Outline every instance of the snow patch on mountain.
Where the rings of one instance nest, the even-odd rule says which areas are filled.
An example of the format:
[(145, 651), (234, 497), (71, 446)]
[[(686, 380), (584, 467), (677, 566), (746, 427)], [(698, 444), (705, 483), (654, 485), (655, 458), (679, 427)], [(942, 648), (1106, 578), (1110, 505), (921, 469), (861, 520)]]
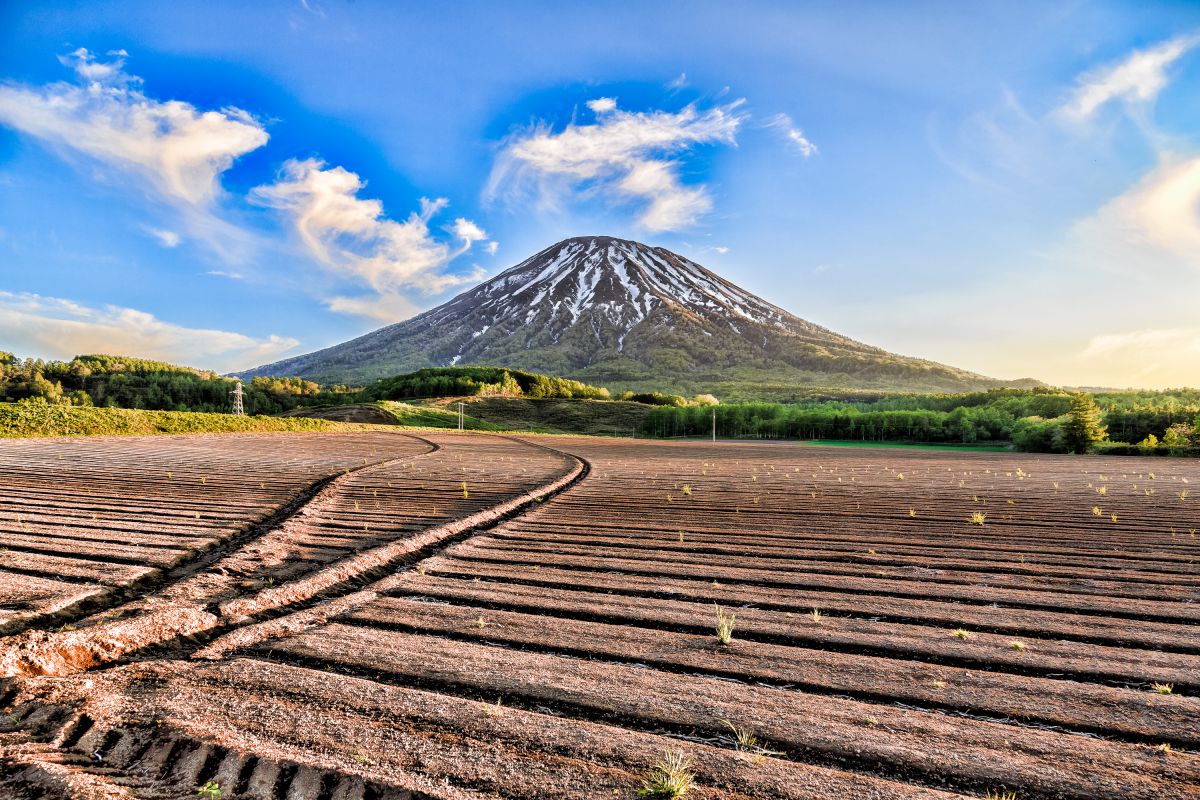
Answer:
[(476, 288), (444, 307), (433, 324), (460, 314), (466, 306), (473, 306), (473, 323), (482, 327), (473, 338), (522, 309), (524, 325), (535, 322), (552, 332), (553, 340), (588, 313), (610, 325), (616, 335), (616, 349), (622, 351), (627, 334), (658, 309), (669, 309), (682, 315), (693, 314), (737, 330), (730, 320), (736, 318), (787, 330), (790, 322), (808, 325), (685, 258), (663, 249), (609, 237), (584, 237), (566, 240), (539, 253)]

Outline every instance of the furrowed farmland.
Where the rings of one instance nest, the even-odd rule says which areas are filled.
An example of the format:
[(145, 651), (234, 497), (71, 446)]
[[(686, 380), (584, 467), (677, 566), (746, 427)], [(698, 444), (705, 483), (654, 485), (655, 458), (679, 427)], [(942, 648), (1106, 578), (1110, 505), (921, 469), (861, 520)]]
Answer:
[(406, 798), (990, 798), (1013, 800), (1200, 797), (1200, 468), (1195, 459), (1116, 458), (829, 447), (779, 443), (682, 442), (378, 431), (0, 440), (0, 798), (375, 800)]

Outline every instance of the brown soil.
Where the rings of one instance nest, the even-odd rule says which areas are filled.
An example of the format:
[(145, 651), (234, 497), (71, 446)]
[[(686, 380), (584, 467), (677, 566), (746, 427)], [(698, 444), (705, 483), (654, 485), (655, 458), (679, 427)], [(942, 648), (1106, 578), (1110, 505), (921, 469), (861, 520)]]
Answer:
[[(0, 665), (11, 677), (0, 689), (0, 791), (16, 798), (184, 798), (213, 780), (227, 797), (274, 799), (632, 797), (668, 749), (690, 757), (696, 783), (688, 798), (946, 798), (1012, 791), (1020, 798), (1200, 798), (1200, 505), (1184, 491), (1200, 483), (1196, 462), (583, 439), (522, 440), (489, 435), (373, 433), (0, 443), (0, 478), (13, 488), (0, 501), (0, 620), (13, 635), (0, 642)], [(736, 616), (730, 644), (716, 642), (714, 603)]]
[(395, 417), (382, 409), (372, 405), (347, 405), (326, 408), (302, 409), (286, 413), (281, 416), (324, 419), (333, 421), (389, 425), (396, 425)]

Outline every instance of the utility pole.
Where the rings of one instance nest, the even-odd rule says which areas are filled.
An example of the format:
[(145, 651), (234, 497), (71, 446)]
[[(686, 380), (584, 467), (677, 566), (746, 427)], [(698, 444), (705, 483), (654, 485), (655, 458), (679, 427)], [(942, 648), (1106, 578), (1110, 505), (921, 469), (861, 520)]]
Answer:
[(458, 403), (459, 418), (458, 421), (458, 430), (461, 431), (464, 429), (464, 404), (461, 400)]
[(232, 410), (232, 414), (240, 416), (244, 415), (243, 396), (243, 386), (241, 381), (238, 381), (232, 391), (233, 399)]
[(712, 410), (712, 440), (715, 444), (716, 440), (716, 421), (715, 406)]

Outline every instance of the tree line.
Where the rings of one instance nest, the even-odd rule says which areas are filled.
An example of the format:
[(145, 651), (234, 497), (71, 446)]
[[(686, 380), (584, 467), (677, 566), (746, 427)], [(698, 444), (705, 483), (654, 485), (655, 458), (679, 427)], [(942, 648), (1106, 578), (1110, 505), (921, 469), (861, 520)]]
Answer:
[(1051, 389), (1000, 389), (952, 396), (948, 394), (887, 396), (867, 401), (841, 401), (825, 399), (792, 403), (739, 403), (714, 406), (664, 406), (653, 409), (644, 420), (643, 433), (654, 437), (709, 436), (714, 417), (719, 438), (814, 439), (956, 444), (1003, 443), (1030, 452), (1083, 452), (1192, 454), (1200, 451), (1200, 392), (1188, 390), (1168, 393), (1073, 393)]
[(585, 384), (580, 381), (497, 367), (479, 366), (427, 368), (381, 380), (364, 390), (361, 395), (364, 400), (397, 400), (439, 397), (494, 396), (523, 397), (533, 399), (612, 399), (608, 389)]
[[(68, 362), (18, 358), (9, 352), (0, 352), (0, 402), (31, 401), (65, 405), (176, 411), (223, 412), (231, 409), (231, 394), (237, 379), (213, 372), (144, 359), (107, 355), (80, 355)], [(339, 385), (326, 386), (297, 377), (256, 377), (243, 384), (244, 408), (248, 414), (277, 414), (300, 407), (389, 400), (465, 396), (504, 396), (532, 399), (623, 400), (653, 405), (685, 406), (690, 402), (681, 396), (654, 392), (622, 392), (614, 398), (608, 389), (574, 380), (506, 368), (465, 366), (425, 369), (380, 380), (366, 389)]]
[[(248, 414), (278, 414), (298, 407), (431, 397), (492, 396), (538, 399), (623, 400), (654, 406), (645, 419), (641, 433), (655, 437), (707, 436), (716, 417), (717, 435), (724, 438), (817, 439), (956, 444), (1003, 443), (1030, 452), (1081, 452), (1096, 450), (1116, 454), (1200, 454), (1200, 389), (1082, 393), (1050, 388), (1002, 389), (956, 394), (891, 394), (856, 391), (817, 393), (794, 402), (751, 402), (720, 404), (712, 395), (698, 395), (690, 400), (678, 395), (655, 392), (613, 394), (607, 389), (572, 380), (505, 368), (464, 366), (426, 369), (385, 379), (365, 389), (341, 385), (325, 386), (300, 378), (254, 378), (244, 384), (244, 406)], [(228, 412), (235, 378), (163, 362), (110, 355), (80, 355), (68, 362), (18, 358), (0, 351), (0, 400), (174, 411)]]
[[(55, 404), (171, 411), (228, 412), (231, 407), (231, 393), (237, 380), (210, 371), (194, 369), (151, 360), (105, 355), (81, 355), (68, 362), (18, 358), (8, 352), (0, 352), (0, 400), (8, 402), (29, 401)], [(324, 386), (299, 378), (255, 378), (244, 384), (244, 407), (248, 414), (277, 414), (300, 406), (342, 403), (357, 390), (344, 386)]]

